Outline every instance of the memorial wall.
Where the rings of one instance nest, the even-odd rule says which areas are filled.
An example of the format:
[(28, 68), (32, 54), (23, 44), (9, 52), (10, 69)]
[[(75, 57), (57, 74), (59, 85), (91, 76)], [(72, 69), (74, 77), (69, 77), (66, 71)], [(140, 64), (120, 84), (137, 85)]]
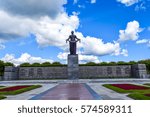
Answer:
[[(146, 78), (147, 76), (146, 68), (145, 64), (138, 64), (134, 65), (130, 65), (112, 66), (80, 66), (79, 69), (79, 79), (88, 78), (109, 78)], [(61, 79), (66, 78), (67, 80), (67, 66), (65, 67), (5, 67), (5, 70), (3, 79), (6, 80), (12, 80), (29, 79)]]
[[(127, 66), (83, 66), (79, 67), (79, 78), (95, 78), (110, 77), (131, 77), (131, 66), (129, 65)], [(20, 67), (19, 70), (19, 79), (38, 79), (57, 78), (67, 78), (67, 67)]]

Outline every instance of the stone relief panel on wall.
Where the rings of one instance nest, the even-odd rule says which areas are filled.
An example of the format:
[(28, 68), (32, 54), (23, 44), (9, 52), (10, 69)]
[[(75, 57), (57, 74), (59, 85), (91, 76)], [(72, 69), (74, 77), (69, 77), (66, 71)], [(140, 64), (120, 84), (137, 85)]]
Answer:
[(27, 71), (25, 69), (21, 69), (20, 72), (20, 76), (25, 78), (26, 76)]
[(116, 73), (117, 75), (121, 75), (122, 73), (121, 68), (119, 67), (116, 68)]
[(29, 77), (33, 77), (34, 75), (34, 68), (29, 68), (29, 72), (28, 75)]
[(112, 67), (107, 67), (107, 74), (110, 75), (113, 73)]
[(37, 75), (39, 78), (43, 77), (43, 69), (41, 68), (37, 68)]
[(129, 67), (126, 67), (125, 70), (125, 74), (130, 74), (131, 70)]

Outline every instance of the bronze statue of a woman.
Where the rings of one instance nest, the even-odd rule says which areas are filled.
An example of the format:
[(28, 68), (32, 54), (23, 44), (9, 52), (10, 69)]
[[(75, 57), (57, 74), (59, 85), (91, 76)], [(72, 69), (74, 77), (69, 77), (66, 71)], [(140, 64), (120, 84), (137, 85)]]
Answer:
[(70, 51), (70, 55), (76, 55), (76, 47), (77, 49), (76, 44), (79, 40), (79, 42), (82, 41), (78, 38), (76, 37), (78, 36), (74, 35), (74, 31), (72, 31), (70, 36), (69, 37), (66, 41), (66, 44), (69, 40)]

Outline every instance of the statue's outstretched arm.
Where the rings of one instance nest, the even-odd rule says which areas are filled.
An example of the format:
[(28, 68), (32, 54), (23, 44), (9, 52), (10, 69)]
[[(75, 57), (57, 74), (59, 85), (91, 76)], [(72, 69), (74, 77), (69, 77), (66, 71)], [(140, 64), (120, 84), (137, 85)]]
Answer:
[(81, 39), (80, 39), (76, 37), (77, 41), (79, 41), (81, 44)]
[(68, 42), (70, 38), (68, 38), (67, 40), (66, 38), (66, 44)]

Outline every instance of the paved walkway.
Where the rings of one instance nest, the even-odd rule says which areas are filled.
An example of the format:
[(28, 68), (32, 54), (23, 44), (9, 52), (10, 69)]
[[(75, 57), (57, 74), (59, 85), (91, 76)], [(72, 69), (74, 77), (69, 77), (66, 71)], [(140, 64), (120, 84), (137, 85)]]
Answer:
[(86, 84), (74, 83), (70, 83), (66, 84), (60, 84), (55, 87), (44, 92), (30, 99), (33, 100), (91, 100), (100, 99), (100, 96), (87, 85)]
[(37, 100), (44, 99), (51, 99), (60, 100), (58, 99), (64, 100), (62, 99), (69, 100), (79, 100), (77, 99), (86, 100), (94, 100), (98, 99), (109, 100), (131, 100), (131, 98), (127, 97), (127, 94), (120, 94), (116, 92), (106, 88), (102, 86), (103, 84), (118, 83), (130, 83), (139, 84), (150, 83), (150, 79), (89, 79), (83, 80), (81, 79), (77, 81), (67, 80), (32, 80), (6, 81), (0, 81), (0, 86), (7, 86), (26, 85), (42, 85), (42, 87), (37, 89), (32, 90), (21, 94), (8, 96), (7, 97), (5, 100), (20, 100), (39, 99)]

